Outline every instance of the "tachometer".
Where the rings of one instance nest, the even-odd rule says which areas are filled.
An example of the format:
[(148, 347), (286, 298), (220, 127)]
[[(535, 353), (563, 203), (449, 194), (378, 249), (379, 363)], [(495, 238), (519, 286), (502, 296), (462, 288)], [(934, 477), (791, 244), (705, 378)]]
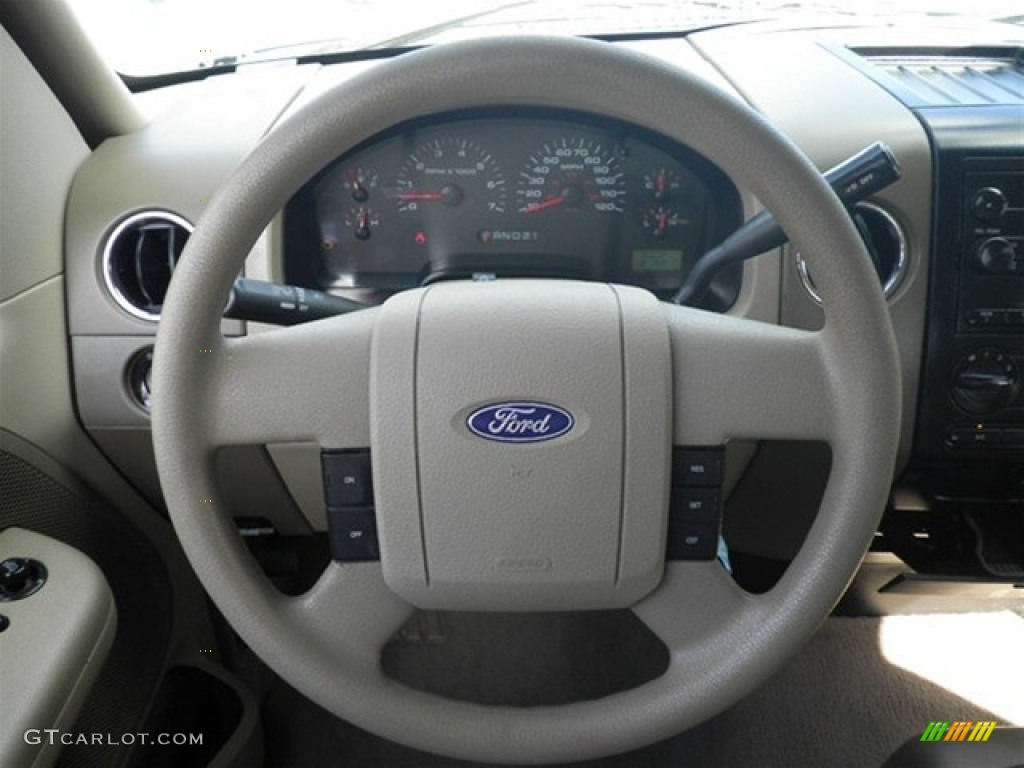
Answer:
[(545, 145), (529, 158), (521, 173), (516, 193), (518, 212), (530, 215), (553, 209), (618, 213), (624, 212), (626, 196), (625, 176), (619, 167), (617, 156), (596, 141), (582, 137), (565, 137)]
[(402, 165), (392, 195), (397, 202), (399, 213), (422, 212), (436, 206), (467, 209), (479, 212), (502, 213), (506, 210), (506, 196), (505, 179), (494, 157), (474, 142), (455, 136), (446, 136), (431, 140), (415, 150)]

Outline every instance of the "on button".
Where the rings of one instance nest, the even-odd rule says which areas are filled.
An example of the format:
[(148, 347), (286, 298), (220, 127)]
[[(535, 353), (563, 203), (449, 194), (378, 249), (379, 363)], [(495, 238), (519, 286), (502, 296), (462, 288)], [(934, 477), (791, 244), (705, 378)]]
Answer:
[(373, 504), (370, 453), (367, 451), (347, 452), (322, 452), (322, 464), (326, 502), (328, 507), (355, 507), (368, 506)]

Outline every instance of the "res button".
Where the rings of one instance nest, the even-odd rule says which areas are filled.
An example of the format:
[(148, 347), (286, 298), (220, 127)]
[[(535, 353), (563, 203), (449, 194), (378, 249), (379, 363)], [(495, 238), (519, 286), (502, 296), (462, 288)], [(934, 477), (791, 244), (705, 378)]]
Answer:
[(707, 449), (683, 448), (676, 447), (673, 452), (673, 461), (672, 482), (675, 487), (685, 486), (710, 487), (719, 486), (723, 483), (724, 469), (724, 450), (715, 448)]

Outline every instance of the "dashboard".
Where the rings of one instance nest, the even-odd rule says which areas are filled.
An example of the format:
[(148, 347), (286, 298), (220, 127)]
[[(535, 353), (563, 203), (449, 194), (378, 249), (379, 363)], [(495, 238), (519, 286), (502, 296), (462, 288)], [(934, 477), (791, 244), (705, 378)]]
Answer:
[[(823, 171), (879, 140), (891, 148), (904, 171), (901, 180), (869, 200), (894, 227), (900, 270), (887, 301), (900, 352), (903, 405), (898, 481), (928, 497), (1019, 499), (1020, 429), (1024, 422), (1024, 351), (1017, 321), (1024, 306), (1016, 261), (1005, 255), (1021, 241), (1021, 160), (1018, 44), (1011, 39), (985, 52), (959, 46), (957, 32), (830, 28), (789, 29), (753, 24), (698, 32), (686, 38), (618, 42), (706, 80), (763, 113)], [(453, 111), (414, 110), (408, 123), (380, 126), (351, 146), (339, 138), (335, 159), (308, 177), (255, 244), (245, 264), (245, 277), (324, 291), (372, 306), (409, 287), (451, 278), (556, 277), (631, 284), (667, 299), (678, 289), (696, 259), (761, 210), (758, 200), (698, 154), (610, 105), (602, 115), (569, 111), (553, 99), (540, 104), (462, 105)], [(66, 205), (67, 312), (77, 413), (93, 440), (147, 497), (160, 504), (143, 384), (156, 329), (155, 316), (127, 311), (111, 292), (104, 259), (124, 224), (151, 215), (195, 225), (219, 187), (253, 147), (310, 101), (376, 64), (363, 61), (247, 69), (138, 95), (156, 117), (140, 132), (107, 142), (77, 169)], [(719, 275), (703, 308), (799, 329), (820, 330), (825, 319), (792, 248), (785, 246)], [(287, 533), (324, 529), (320, 480), (296, 447), (273, 447), (229, 458), (253, 481), (234, 485), (235, 506)], [(788, 506), (757, 495), (748, 512), (733, 504), (735, 547), (785, 557), (789, 539), (800, 540), (798, 515), (784, 516), (770, 533), (760, 526), (759, 505)], [(973, 93), (980, 70), (991, 87), (1010, 78), (998, 105)], [(226, 335), (263, 333), (269, 326), (224, 320)], [(990, 221), (972, 211), (973, 200), (981, 192), (997, 201)], [(938, 83), (962, 82), (964, 93), (941, 96)], [(983, 474), (965, 491), (962, 479), (976, 469)], [(756, 164), (760, 148), (750, 146), (743, 161)], [(124, 262), (134, 269), (137, 240)]]
[[(344, 155), (307, 184), (287, 207), (285, 232), (286, 278), (291, 283), (331, 292), (374, 305), (398, 291), (442, 279), (510, 277), (560, 277), (635, 285), (668, 300), (679, 288), (697, 258), (739, 225), (742, 213), (737, 191), (722, 173), (690, 149), (630, 124), (596, 116), (527, 109), (452, 114), (398, 127)], [(723, 311), (733, 304), (739, 291), (741, 270), (735, 267), (720, 275), (705, 301), (706, 308)]]

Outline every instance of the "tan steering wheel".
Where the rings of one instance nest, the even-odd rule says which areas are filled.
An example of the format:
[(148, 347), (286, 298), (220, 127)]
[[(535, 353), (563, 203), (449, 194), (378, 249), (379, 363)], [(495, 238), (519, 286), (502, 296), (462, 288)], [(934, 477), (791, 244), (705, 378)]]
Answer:
[[(887, 308), (862, 243), (843, 208), (812, 165), (772, 127), (738, 100), (694, 76), (606, 43), (526, 37), (459, 43), (396, 57), (320, 96), (276, 128), (240, 166), (198, 223), (166, 297), (155, 354), (153, 427), (161, 482), (181, 544), (210, 595), (241, 637), (283, 678), (317, 703), (364, 729), (421, 749), (471, 760), (525, 763), (578, 760), (636, 748), (700, 723), (746, 696), (776, 672), (815, 631), (842, 593), (871, 540), (890, 486), (900, 421), (897, 353)], [(660, 303), (640, 289), (565, 281), (507, 281), (439, 284), (403, 293), (377, 309), (243, 338), (224, 339), (219, 317), (232, 281), (261, 232), (303, 183), (344, 151), (402, 121), (449, 110), (502, 105), (556, 106), (632, 121), (688, 145), (715, 163), (774, 212), (812, 268), (824, 302), (826, 326), (814, 334)], [(551, 707), (490, 707), (449, 700), (407, 688), (382, 674), (379, 650), (416, 608), (529, 610), (610, 608), (628, 606), (670, 649), (665, 674), (639, 687), (601, 699)], [(664, 563), (671, 445), (716, 445), (734, 438), (818, 439), (830, 443), (834, 461), (821, 509), (797, 558), (767, 594), (747, 595), (716, 562)], [(289, 598), (275, 591), (246, 552), (214, 482), (213, 455), (220, 445), (316, 440), (324, 448), (371, 447), (382, 562), (330, 565), (309, 593)], [(530, 396), (563, 407), (577, 418), (573, 433), (535, 446), (485, 444), (465, 432), (466, 415), (482, 403)], [(552, 504), (534, 513), (530, 536), (508, 521), (521, 507), (517, 491), (502, 481), (511, 457), (534, 459)], [(501, 550), (504, 535), (519, 537), (509, 550), (542, 552), (547, 568), (500, 572), (480, 564)], [(526, 363), (516, 346), (492, 342), (527, 331), (541, 360)], [(584, 477), (620, 490), (610, 505), (606, 493), (571, 494)]]

